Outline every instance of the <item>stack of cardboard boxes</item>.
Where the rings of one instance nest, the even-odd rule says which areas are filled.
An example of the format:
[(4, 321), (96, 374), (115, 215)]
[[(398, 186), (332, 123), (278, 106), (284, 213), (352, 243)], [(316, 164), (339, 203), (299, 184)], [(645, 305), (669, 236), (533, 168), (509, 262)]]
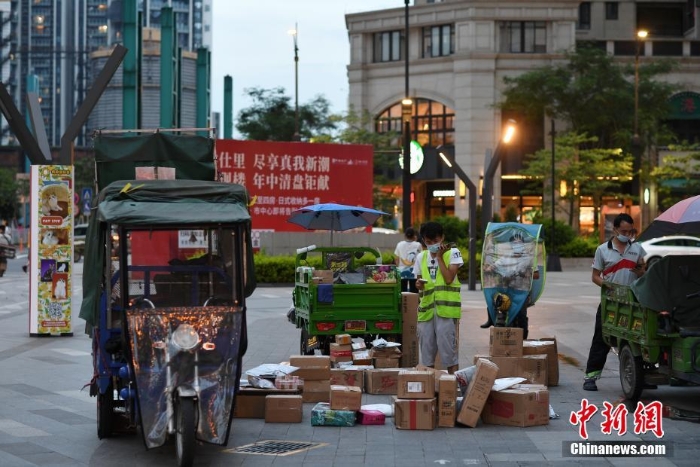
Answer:
[[(549, 421), (549, 392), (546, 386), (548, 379), (548, 357), (543, 355), (535, 355), (523, 357), (523, 330), (518, 328), (495, 328), (491, 328), (489, 359), (497, 365), (497, 377), (506, 377), (515, 376), (525, 378), (529, 384), (517, 384), (509, 388), (498, 391), (491, 391), (481, 414), (481, 418), (484, 423), (491, 424), (523, 427), (528, 426), (547, 425)], [(482, 363), (487, 360), (479, 359)]]
[(434, 430), (436, 423), (435, 377), (432, 371), (409, 370), (401, 370), (398, 375), (398, 388), (397, 395), (393, 397), (395, 425), (398, 429), (417, 430)]
[(330, 398), (330, 387), (331, 361), (329, 356), (291, 356), (289, 361), (290, 365), (299, 368), (293, 373), (304, 381), (302, 396), (303, 402), (329, 402)]

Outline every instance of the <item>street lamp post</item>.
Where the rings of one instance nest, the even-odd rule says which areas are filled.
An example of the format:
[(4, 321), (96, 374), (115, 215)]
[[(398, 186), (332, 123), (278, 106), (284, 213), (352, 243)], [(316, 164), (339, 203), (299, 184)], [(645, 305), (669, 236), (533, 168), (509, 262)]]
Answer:
[(634, 133), (632, 141), (634, 178), (633, 179), (632, 190), (633, 194), (638, 195), (640, 204), (642, 208), (641, 212), (640, 227), (644, 228), (644, 222), (648, 220), (645, 216), (645, 211), (649, 204), (644, 202), (643, 189), (643, 182), (647, 173), (642, 163), (642, 157), (643, 147), (641, 141), (638, 122), (639, 118), (639, 65), (640, 49), (644, 40), (648, 35), (648, 31), (644, 30), (638, 30), (636, 36), (636, 46), (634, 68)]
[(298, 28), (296, 23), (295, 25), (295, 29), (290, 30), (289, 34), (293, 36), (294, 51), (295, 73), (295, 129), (293, 137), (293, 141), (300, 141), (299, 122), (298, 80), (298, 67), (299, 61), (298, 50)]
[(493, 181), (495, 173), (501, 161), (503, 149), (502, 144), (509, 145), (516, 131), (516, 123), (513, 119), (509, 120), (502, 137), (499, 141), (490, 160), (487, 154), (487, 166), (484, 173), (484, 181), (482, 201), (482, 231), (485, 232), (488, 222), (492, 221), (493, 213), (492, 203), (493, 193)]
[(402, 182), (403, 193), (402, 198), (402, 222), (404, 230), (412, 225), (411, 214), (411, 183), (410, 160), (411, 125), (412, 101), (409, 97), (409, 0), (405, 0), (405, 22), (404, 45), (405, 73), (405, 87), (404, 98), (402, 101), (403, 143), (403, 159)]
[(476, 282), (476, 244), (477, 192), (476, 186), (456, 162), (453, 155), (448, 151), (441, 151), (438, 146), (438, 154), (446, 165), (453, 170), (456, 175), (462, 180), (468, 189), (469, 203), (469, 247), (468, 270), (468, 290), (475, 290)]
[(553, 117), (551, 120), (551, 136), (552, 140), (551, 153), (551, 228), (551, 243), (552, 251), (548, 254), (547, 261), (547, 270), (560, 272), (562, 269), (560, 259), (556, 249), (555, 240), (555, 171), (555, 138), (556, 134), (555, 127), (555, 121)]

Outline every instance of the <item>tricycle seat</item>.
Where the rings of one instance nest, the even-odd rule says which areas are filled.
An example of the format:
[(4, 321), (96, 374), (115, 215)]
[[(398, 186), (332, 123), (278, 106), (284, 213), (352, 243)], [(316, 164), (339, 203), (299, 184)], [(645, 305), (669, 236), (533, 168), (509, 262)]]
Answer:
[(681, 338), (696, 337), (700, 337), (700, 328), (679, 328), (679, 334)]

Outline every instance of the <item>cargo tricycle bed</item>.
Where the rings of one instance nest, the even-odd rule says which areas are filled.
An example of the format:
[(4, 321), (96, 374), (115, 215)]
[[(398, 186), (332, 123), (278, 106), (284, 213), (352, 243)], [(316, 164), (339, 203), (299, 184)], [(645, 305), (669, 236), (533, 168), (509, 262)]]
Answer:
[(668, 256), (658, 261), (640, 278), (629, 287), (607, 283), (603, 283), (601, 301), (603, 339), (618, 352), (620, 364), (620, 378), (623, 392), (628, 399), (637, 400), (643, 390), (653, 384), (700, 384), (700, 256)]
[(318, 247), (312, 246), (298, 249), (296, 257), (295, 284), (293, 294), (293, 309), (290, 313), (290, 320), (301, 330), (300, 343), (300, 354), (305, 355), (313, 354), (317, 349), (328, 355), (329, 345), (337, 334), (349, 334), (354, 337), (361, 337), (368, 341), (380, 336), (389, 341), (400, 342), (402, 329), (401, 300), (401, 285), (395, 265), (376, 264), (381, 261), (381, 255), (377, 250), (367, 247)]

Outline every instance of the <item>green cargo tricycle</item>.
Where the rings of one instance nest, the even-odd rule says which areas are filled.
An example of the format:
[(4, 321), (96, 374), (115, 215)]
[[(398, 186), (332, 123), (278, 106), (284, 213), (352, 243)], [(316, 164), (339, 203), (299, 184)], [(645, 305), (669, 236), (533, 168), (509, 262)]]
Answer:
[(629, 287), (604, 283), (602, 289), (602, 328), (604, 340), (619, 353), (620, 377), (623, 393), (629, 399), (635, 400), (639, 398), (645, 383), (664, 384), (672, 382), (700, 384), (700, 256), (668, 256), (655, 263), (646, 273)]
[[(301, 355), (311, 355), (317, 349), (326, 354), (336, 334), (349, 334), (356, 337), (370, 338), (381, 337), (388, 341), (401, 342), (402, 324), (400, 279), (394, 265), (375, 264), (382, 259), (378, 250), (367, 247), (318, 247), (312, 246), (297, 249), (295, 280), (293, 295), (293, 306), (288, 315), (289, 320), (301, 330), (300, 351)], [(370, 260), (373, 264), (365, 265)], [(312, 260), (312, 254), (317, 258)]]

